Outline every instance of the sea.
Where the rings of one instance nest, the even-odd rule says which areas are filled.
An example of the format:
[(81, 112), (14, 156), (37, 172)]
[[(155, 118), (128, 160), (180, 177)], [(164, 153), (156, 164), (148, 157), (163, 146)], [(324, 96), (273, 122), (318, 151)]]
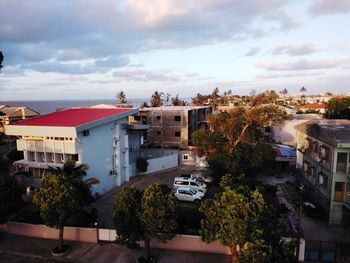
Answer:
[[(96, 99), (94, 100), (41, 100), (33, 101), (0, 101), (0, 105), (5, 105), (17, 107), (23, 106), (28, 107), (40, 113), (41, 114), (45, 114), (56, 111), (60, 109), (76, 107), (89, 107), (94, 105), (103, 104), (116, 104), (116, 100), (108, 99)], [(138, 108), (145, 101), (149, 102), (149, 99), (131, 99), (127, 102), (134, 107)]]

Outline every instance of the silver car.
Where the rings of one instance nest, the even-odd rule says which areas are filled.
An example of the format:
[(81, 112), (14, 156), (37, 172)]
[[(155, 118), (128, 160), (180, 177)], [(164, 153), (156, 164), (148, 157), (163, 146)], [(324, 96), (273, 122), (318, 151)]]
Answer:
[(198, 203), (201, 201), (205, 194), (203, 192), (199, 191), (196, 190), (190, 187), (179, 187), (175, 189), (174, 190), (174, 194), (177, 199), (181, 201), (195, 202)]

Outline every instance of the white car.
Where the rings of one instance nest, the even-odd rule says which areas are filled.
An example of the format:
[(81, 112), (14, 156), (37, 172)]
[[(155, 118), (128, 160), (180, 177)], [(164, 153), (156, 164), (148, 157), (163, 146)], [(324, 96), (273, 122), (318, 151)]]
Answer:
[(200, 173), (194, 173), (193, 175), (192, 173), (190, 177), (194, 179), (198, 180), (205, 183), (211, 183), (213, 182), (213, 178), (209, 176), (205, 175), (203, 175)]
[(207, 191), (207, 187), (206, 184), (198, 180), (188, 177), (175, 177), (174, 180), (173, 186), (174, 188), (183, 187), (189, 187), (199, 191), (201, 191), (205, 193)]
[(205, 194), (203, 192), (199, 191), (196, 190), (190, 187), (179, 187), (175, 189), (174, 190), (174, 194), (177, 199), (181, 201), (195, 202), (199, 202), (203, 198)]

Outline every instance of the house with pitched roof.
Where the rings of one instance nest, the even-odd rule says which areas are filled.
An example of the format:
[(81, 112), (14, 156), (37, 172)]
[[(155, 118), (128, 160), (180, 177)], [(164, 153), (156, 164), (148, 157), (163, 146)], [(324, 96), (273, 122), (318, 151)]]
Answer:
[(313, 201), (321, 205), (327, 213), (327, 221), (331, 224), (350, 223), (350, 120), (320, 119), (314, 119), (295, 126), (297, 133), (297, 167), (301, 173), (301, 181), (308, 191)]
[(40, 113), (28, 107), (13, 107), (6, 105), (0, 105), (0, 133), (4, 133), (4, 125), (12, 124), (20, 120), (28, 119), (36, 116), (40, 115)]
[(104, 193), (113, 187), (121, 184), (136, 175), (136, 161), (139, 155), (143, 130), (147, 129), (147, 125), (129, 125), (128, 117), (138, 114), (138, 109), (126, 108), (74, 108), (62, 110), (5, 126), (5, 131), (7, 135), (17, 136), (17, 149), (24, 152), (24, 159), (15, 162), (18, 171), (26, 171), (30, 174), (27, 183), (34, 187), (38, 187), (41, 179), (50, 167), (62, 167), (65, 161), (73, 160), (80, 164), (88, 164), (87, 179), (95, 183), (92, 188), (94, 193)]

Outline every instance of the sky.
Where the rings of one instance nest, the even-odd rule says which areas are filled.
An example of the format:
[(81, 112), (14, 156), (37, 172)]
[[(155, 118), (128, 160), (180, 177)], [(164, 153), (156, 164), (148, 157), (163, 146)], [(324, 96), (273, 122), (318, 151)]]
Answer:
[(344, 0), (148, 0), (0, 0), (0, 50), (4, 55), (3, 67), (0, 77), (0, 100), (112, 99), (118, 91), (123, 90), (129, 98), (148, 98), (156, 90), (185, 98), (194, 97), (197, 93), (208, 94), (217, 86), (221, 92), (229, 90), (238, 95), (249, 95), (253, 89), (259, 92), (273, 89), (278, 92), (286, 88), (291, 95), (305, 87), (309, 95), (327, 91), (338, 94), (350, 92), (350, 0)]

